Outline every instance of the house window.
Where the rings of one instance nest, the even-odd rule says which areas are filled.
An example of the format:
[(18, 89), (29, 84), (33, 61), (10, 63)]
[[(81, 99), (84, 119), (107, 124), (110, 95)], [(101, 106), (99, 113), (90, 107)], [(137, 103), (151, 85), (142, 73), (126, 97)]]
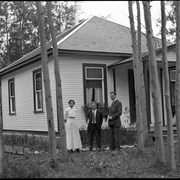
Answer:
[(41, 69), (36, 69), (38, 70), (33, 71), (33, 78), (34, 94), (34, 112), (42, 112), (43, 110), (43, 103), (42, 88), (42, 76)]
[(15, 98), (15, 85), (14, 78), (13, 78), (9, 80), (8, 83), (9, 98), (9, 114), (13, 115), (14, 114), (16, 113)]
[(89, 104), (92, 102), (90, 101), (95, 101), (101, 104), (106, 103), (107, 103), (107, 96), (106, 79), (106, 65), (87, 64), (83, 64), (84, 80), (84, 95), (85, 99), (84, 100), (85, 104)]
[(175, 114), (175, 86), (176, 74), (176, 70), (172, 69), (174, 70), (170, 70), (170, 89), (171, 99), (172, 113), (174, 117)]

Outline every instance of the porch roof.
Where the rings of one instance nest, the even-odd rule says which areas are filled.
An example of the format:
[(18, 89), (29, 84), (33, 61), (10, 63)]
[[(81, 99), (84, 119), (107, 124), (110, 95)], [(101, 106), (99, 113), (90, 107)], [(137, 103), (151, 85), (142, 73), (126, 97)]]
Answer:
[[(116, 67), (120, 66), (124, 64), (129, 64), (133, 63), (133, 56), (130, 57), (123, 60), (118, 61), (108, 66), (110, 68)], [(142, 60), (145, 61), (149, 61), (149, 55), (148, 51), (144, 51), (146, 52), (142, 52)], [(169, 66), (171, 67), (175, 65), (176, 64), (176, 60), (174, 61), (168, 61)], [(176, 46), (176, 44), (172, 44), (167, 46), (167, 50), (171, 48)], [(162, 53), (162, 48), (157, 48), (156, 50), (156, 54), (158, 53)], [(158, 65), (162, 64), (162, 60), (157, 60)]]

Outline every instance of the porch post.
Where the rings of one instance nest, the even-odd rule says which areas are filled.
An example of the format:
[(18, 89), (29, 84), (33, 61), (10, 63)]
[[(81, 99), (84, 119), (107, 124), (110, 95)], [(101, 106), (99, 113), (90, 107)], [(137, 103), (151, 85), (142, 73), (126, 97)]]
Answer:
[(149, 62), (147, 61), (143, 61), (143, 65), (144, 77), (145, 91), (146, 101), (147, 117), (147, 121), (148, 131), (150, 130), (151, 118), (150, 103), (150, 91), (149, 87), (150, 89), (149, 82), (149, 70), (148, 72)]
[(115, 68), (111, 69), (113, 70), (113, 82), (114, 90), (116, 93), (116, 69)]

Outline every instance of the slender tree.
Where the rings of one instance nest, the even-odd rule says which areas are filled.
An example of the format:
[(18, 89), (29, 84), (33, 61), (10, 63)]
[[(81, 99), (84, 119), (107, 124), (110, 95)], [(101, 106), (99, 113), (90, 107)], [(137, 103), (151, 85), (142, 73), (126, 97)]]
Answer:
[(142, 111), (140, 110), (142, 110), (140, 94), (140, 88), (141, 84), (140, 79), (140, 73), (139, 69), (140, 65), (138, 58), (138, 51), (137, 47), (136, 34), (134, 26), (134, 18), (132, 6), (132, 1), (128, 1), (129, 15), (131, 30), (132, 43), (133, 53), (133, 66), (135, 82), (135, 86), (136, 104), (136, 110), (137, 128), (138, 146), (138, 151), (142, 153), (143, 153), (144, 149), (143, 131)]
[(175, 92), (175, 107), (176, 121), (177, 129), (178, 145), (178, 155), (177, 159), (179, 164), (180, 162), (180, 2), (178, 1), (176, 1), (176, 32), (176, 75)]
[(146, 142), (148, 135), (147, 118), (147, 113), (146, 102), (145, 85), (144, 81), (143, 64), (142, 60), (141, 43), (141, 38), (142, 34), (141, 29), (141, 17), (140, 6), (139, 1), (136, 1), (137, 9), (137, 15), (138, 27), (137, 25), (138, 33), (138, 43), (137, 41), (138, 47), (138, 55), (139, 65), (140, 81), (141, 85), (140, 86), (140, 94), (141, 102), (141, 106), (142, 112), (141, 110), (142, 115), (143, 129), (143, 137), (144, 143)]
[[(36, 48), (40, 45), (40, 41), (38, 33), (38, 19), (36, 13), (36, 5), (35, 1), (0, 1), (0, 46), (1, 46), (0, 50), (1, 62), (4, 67), (25, 55), (30, 52)], [(74, 26), (75, 22), (75, 13), (79, 7), (80, 2), (74, 1), (52, 1), (52, 14), (54, 22), (54, 27), (57, 34), (60, 34)], [(47, 41), (50, 40), (50, 36), (49, 27), (47, 21), (47, 12), (46, 8), (45, 3), (42, 3), (42, 8), (44, 11), (44, 21), (46, 36)]]
[(68, 161), (68, 155), (67, 150), (66, 137), (65, 126), (64, 122), (63, 105), (62, 94), (61, 81), (59, 68), (58, 51), (56, 38), (55, 31), (54, 29), (52, 16), (51, 11), (51, 3), (50, 1), (46, 1), (47, 10), (48, 16), (48, 20), (51, 33), (53, 47), (54, 63), (54, 71), (56, 83), (56, 94), (57, 112), (57, 118), (59, 123), (60, 135), (60, 139), (62, 151), (62, 155), (63, 161)]
[(36, 1), (37, 10), (39, 26), (39, 30), (41, 47), (41, 60), (43, 72), (43, 76), (45, 93), (46, 104), (47, 118), (48, 129), (49, 141), (49, 149), (51, 157), (51, 161), (54, 166), (56, 162), (56, 137), (54, 129), (54, 121), (53, 112), (51, 95), (50, 82), (49, 76), (48, 61), (46, 45), (46, 40), (45, 36), (44, 23), (43, 12), (41, 7), (41, 3), (40, 1)]
[(164, 90), (166, 114), (167, 120), (167, 124), (168, 140), (167, 138), (168, 144), (168, 161), (167, 165), (168, 165), (170, 169), (175, 169), (176, 167), (175, 161), (174, 146), (173, 134), (172, 117), (171, 103), (170, 96), (169, 78), (168, 68), (167, 55), (166, 34), (166, 28), (165, 9), (165, 5), (164, 1), (161, 1), (161, 14), (162, 24), (161, 28), (162, 40), (162, 57), (163, 63), (164, 81), (164, 85), (165, 89)]
[(162, 123), (161, 104), (160, 84), (159, 81), (158, 72), (156, 58), (155, 45), (153, 39), (153, 35), (151, 19), (150, 6), (150, 2), (148, 1), (143, 1), (144, 12), (144, 16), (146, 27), (146, 33), (147, 43), (149, 54), (149, 68), (151, 72), (152, 85), (153, 87), (152, 88), (153, 108), (155, 123), (155, 141), (156, 145), (157, 161), (158, 161), (163, 164), (165, 164), (165, 160), (164, 149), (162, 131)]
[(1, 86), (0, 88), (0, 178), (5, 178), (5, 174), (4, 163), (4, 149), (3, 134), (3, 125), (2, 110), (2, 105), (1, 90)]

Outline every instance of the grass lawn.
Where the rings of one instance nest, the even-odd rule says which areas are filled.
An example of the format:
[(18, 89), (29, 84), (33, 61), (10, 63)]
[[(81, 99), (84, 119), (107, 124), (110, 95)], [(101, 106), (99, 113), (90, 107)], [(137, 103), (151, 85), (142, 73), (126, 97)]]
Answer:
[[(180, 166), (174, 171), (168, 171), (167, 168), (156, 163), (155, 154), (155, 150), (154, 146), (145, 148), (144, 155), (137, 154), (137, 147), (121, 149), (120, 151), (114, 152), (108, 150), (98, 151), (86, 151), (78, 153), (69, 153), (70, 162), (66, 163), (61, 163), (60, 159), (61, 153), (57, 153), (58, 159), (58, 167), (54, 169), (51, 168), (49, 164), (49, 156), (47, 152), (42, 153), (44, 154), (28, 155), (20, 155), (5, 153), (5, 163), (6, 177), (9, 178), (168, 178), (180, 178)], [(166, 152), (166, 146), (165, 149)]]

